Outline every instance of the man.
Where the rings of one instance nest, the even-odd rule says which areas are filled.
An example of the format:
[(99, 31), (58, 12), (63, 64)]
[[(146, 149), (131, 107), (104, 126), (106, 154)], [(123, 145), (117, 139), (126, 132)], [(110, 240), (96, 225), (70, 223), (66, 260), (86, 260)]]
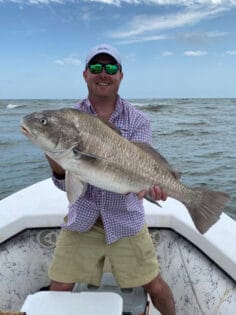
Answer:
[[(156, 200), (165, 200), (168, 195), (157, 186), (153, 187), (150, 191), (142, 191), (137, 195), (132, 193), (125, 195), (105, 191), (93, 186), (88, 185), (85, 195), (70, 206), (68, 216), (64, 223), (58, 240), (53, 259), (49, 272), (49, 276), (51, 280), (51, 290), (61, 290), (72, 291), (75, 282), (81, 282), (99, 285), (102, 275), (105, 256), (110, 260), (113, 273), (120, 287), (133, 287), (142, 286), (150, 295), (154, 305), (163, 315), (175, 315), (174, 302), (171, 291), (159, 274), (159, 268), (153, 245), (145, 223), (142, 199), (147, 194)], [(104, 44), (95, 47), (87, 54), (86, 65), (83, 75), (88, 87), (88, 98), (77, 104), (76, 108), (100, 117), (112, 123), (119, 129), (123, 136), (130, 140), (149, 144), (151, 140), (151, 129), (150, 124), (143, 114), (126, 101), (119, 97), (118, 91), (123, 75), (119, 52), (112, 46)], [(58, 164), (47, 157), (53, 172), (53, 181), (58, 188), (65, 189), (64, 177), (66, 173)]]

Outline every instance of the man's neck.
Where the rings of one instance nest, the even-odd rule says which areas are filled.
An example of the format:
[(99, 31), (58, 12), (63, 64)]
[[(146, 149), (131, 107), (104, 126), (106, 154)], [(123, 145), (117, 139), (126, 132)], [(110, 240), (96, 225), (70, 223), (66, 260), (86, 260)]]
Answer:
[(97, 98), (91, 97), (89, 96), (90, 103), (92, 104), (94, 110), (96, 111), (97, 115), (108, 120), (115, 109), (116, 105), (117, 97), (110, 99), (112, 98)]

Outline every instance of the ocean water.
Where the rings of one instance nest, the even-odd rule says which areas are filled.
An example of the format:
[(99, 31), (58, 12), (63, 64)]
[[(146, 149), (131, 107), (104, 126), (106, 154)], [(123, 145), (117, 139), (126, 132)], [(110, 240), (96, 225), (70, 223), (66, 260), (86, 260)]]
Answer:
[[(236, 220), (236, 99), (131, 99), (132, 103), (144, 112), (151, 121), (153, 132), (153, 146), (178, 170), (182, 173), (182, 181), (188, 185), (205, 187), (230, 193), (231, 200), (224, 211)], [(78, 100), (63, 100), (0, 100), (0, 164), (1, 168), (0, 179), (0, 199), (5, 197), (25, 187), (50, 176), (50, 170), (42, 152), (20, 133), (20, 119), (25, 115), (34, 111), (67, 107), (72, 107)]]

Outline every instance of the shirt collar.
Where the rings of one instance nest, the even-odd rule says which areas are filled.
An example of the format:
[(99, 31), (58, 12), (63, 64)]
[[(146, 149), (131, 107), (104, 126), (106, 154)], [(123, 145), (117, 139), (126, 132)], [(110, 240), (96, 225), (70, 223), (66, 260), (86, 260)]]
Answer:
[(84, 100), (84, 104), (86, 109), (88, 110), (86, 111), (92, 114), (96, 114), (95, 110), (94, 110), (92, 105), (89, 99), (88, 98)]
[[(117, 95), (117, 99), (115, 109), (111, 115), (110, 119), (108, 120), (112, 121), (122, 113), (123, 109), (123, 104), (122, 100), (119, 95)], [(84, 103), (89, 113), (96, 115), (96, 112), (93, 107), (89, 99), (90, 98), (87, 98)]]
[(116, 105), (115, 109), (111, 115), (109, 120), (112, 122), (115, 118), (121, 115), (123, 110), (123, 104), (121, 99), (119, 95), (117, 97)]

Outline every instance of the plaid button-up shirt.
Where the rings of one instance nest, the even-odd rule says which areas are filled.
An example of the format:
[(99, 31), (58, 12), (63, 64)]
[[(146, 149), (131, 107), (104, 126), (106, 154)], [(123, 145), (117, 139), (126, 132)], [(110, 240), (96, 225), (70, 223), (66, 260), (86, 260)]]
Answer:
[[(68, 221), (62, 225), (62, 229), (84, 232), (90, 229), (95, 223), (99, 216), (102, 218), (107, 243), (109, 244), (116, 241), (121, 238), (134, 235), (140, 231), (144, 223), (144, 210), (142, 200), (139, 200), (136, 194), (132, 193), (125, 195), (115, 193), (98, 188), (88, 184), (86, 192), (84, 196), (77, 199), (77, 201), (69, 206)], [(144, 114), (128, 102), (118, 96), (117, 100), (116, 107), (109, 120), (113, 124), (119, 129), (124, 137), (131, 141), (151, 143), (151, 126)], [(74, 106), (78, 109), (94, 115), (97, 115), (88, 99), (85, 99)], [(65, 190), (65, 181), (58, 179), (53, 176), (53, 180), (56, 186), (60, 189)]]

